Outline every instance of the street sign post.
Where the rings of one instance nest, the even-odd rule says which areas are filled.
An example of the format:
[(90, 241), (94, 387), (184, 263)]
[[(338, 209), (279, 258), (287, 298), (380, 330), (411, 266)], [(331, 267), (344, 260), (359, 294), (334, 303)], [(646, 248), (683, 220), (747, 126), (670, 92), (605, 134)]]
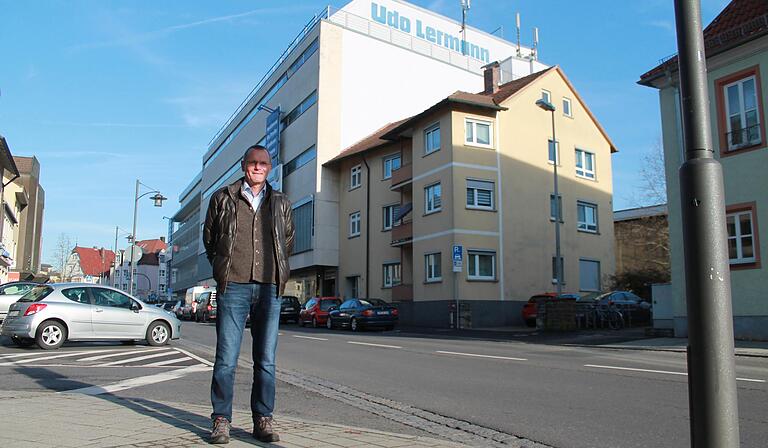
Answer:
[(459, 273), (461, 273), (463, 269), (463, 246), (459, 245), (452, 245), (452, 250), (453, 270), (455, 303), (456, 301), (454, 316), (455, 314), (455, 324), (454, 328), (460, 329), (460, 322), (459, 313), (460, 308), (459, 299), (459, 290), (458, 285)]

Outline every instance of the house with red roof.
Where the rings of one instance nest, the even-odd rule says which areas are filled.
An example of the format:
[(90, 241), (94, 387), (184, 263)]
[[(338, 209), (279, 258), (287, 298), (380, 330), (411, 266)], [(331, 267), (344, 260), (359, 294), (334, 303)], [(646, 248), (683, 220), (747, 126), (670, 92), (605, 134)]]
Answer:
[(62, 280), (70, 282), (101, 283), (105, 283), (109, 281), (110, 275), (110, 269), (115, 259), (115, 254), (112, 250), (94, 247), (91, 248), (76, 246), (69, 255), (65, 265)]
[[(721, 163), (724, 181), (734, 331), (736, 338), (768, 340), (768, 303), (760, 286), (768, 282), (768, 267), (762, 265), (761, 254), (768, 252), (768, 184), (765, 173), (768, 166), (768, 137), (766, 133), (767, 112), (765, 97), (768, 85), (762, 75), (768, 71), (768, 0), (732, 0), (704, 30), (712, 141), (714, 156)], [(680, 191), (678, 172), (684, 160), (678, 63), (677, 56), (666, 58), (659, 64), (640, 76), (639, 84), (659, 90), (668, 202), (669, 233), (671, 257), (671, 286), (674, 303), (668, 307), (670, 312), (663, 316), (653, 310), (656, 325), (674, 329), (676, 336), (687, 337), (687, 314), (684, 269), (684, 256)]]

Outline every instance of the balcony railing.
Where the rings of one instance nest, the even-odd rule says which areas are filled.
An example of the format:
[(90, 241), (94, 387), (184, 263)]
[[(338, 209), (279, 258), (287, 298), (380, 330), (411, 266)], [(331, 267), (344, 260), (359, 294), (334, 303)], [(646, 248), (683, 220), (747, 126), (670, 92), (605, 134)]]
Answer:
[(412, 221), (408, 221), (400, 224), (392, 228), (391, 237), (391, 246), (400, 246), (406, 244), (411, 244), (413, 237)]
[(391, 183), (391, 189), (396, 189), (408, 184), (412, 181), (412, 164), (402, 165), (402, 166), (396, 170), (392, 170)]
[(728, 145), (728, 150), (732, 151), (760, 144), (762, 140), (761, 137), (760, 123), (741, 129), (737, 129), (726, 134)]
[(412, 284), (401, 284), (393, 287), (392, 290), (392, 301), (413, 301), (414, 297)]

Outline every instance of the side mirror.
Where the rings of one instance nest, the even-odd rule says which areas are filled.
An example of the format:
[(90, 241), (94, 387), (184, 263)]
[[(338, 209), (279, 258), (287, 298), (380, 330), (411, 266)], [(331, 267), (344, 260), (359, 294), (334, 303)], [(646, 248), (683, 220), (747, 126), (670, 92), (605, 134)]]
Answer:
[(139, 304), (135, 302), (131, 302), (131, 310), (135, 312), (136, 313), (138, 313), (141, 308)]

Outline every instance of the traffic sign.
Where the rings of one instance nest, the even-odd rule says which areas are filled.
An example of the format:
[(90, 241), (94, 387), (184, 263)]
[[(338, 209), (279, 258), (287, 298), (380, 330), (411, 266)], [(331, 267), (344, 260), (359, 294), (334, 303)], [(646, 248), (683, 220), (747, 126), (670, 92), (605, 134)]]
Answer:
[(453, 267), (452, 272), (462, 272), (463, 268), (463, 246), (459, 245), (453, 245), (452, 251), (453, 257), (452, 255), (453, 261)]

